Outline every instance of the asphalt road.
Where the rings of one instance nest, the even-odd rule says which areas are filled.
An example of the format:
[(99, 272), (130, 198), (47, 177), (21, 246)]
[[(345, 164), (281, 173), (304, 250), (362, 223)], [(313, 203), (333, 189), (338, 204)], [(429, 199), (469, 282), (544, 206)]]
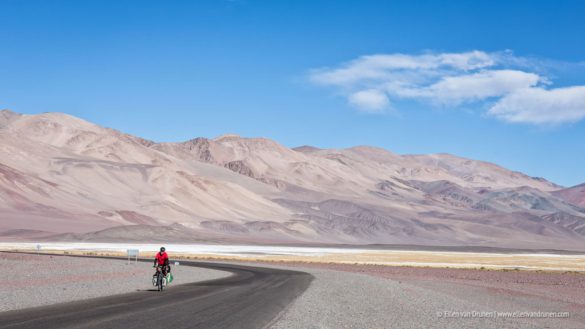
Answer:
[[(286, 307), (290, 303), (308, 287), (313, 278), (310, 274), (302, 272), (228, 264), (192, 262), (181, 262), (181, 266), (195, 266), (232, 272), (232, 276), (220, 279), (173, 286), (160, 293), (154, 289), (119, 295), (0, 313), (0, 328), (36, 329), (41, 328), (81, 328), (85, 329), (98, 328), (126, 329), (137, 328), (162, 328), (169, 329), (192, 328), (264, 328), (270, 325)], [(144, 280), (150, 283), (150, 277)], [(111, 284), (115, 284), (114, 277)]]

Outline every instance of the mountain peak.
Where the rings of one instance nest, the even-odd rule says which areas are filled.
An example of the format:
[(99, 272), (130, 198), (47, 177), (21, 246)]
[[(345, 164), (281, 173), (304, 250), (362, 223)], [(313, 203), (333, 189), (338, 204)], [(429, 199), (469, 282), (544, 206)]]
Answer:
[(14, 120), (20, 117), (22, 115), (7, 109), (2, 109), (4, 110), (0, 110), (0, 127), (2, 127), (8, 124)]
[(3, 109), (1, 110), (0, 111), (0, 115), (18, 115), (18, 113), (14, 112), (9, 109)]
[(585, 207), (585, 183), (553, 192), (553, 195), (557, 196), (566, 201), (580, 207)]
[(213, 139), (214, 141), (231, 140), (235, 139), (239, 139), (243, 138), (239, 135), (235, 134), (223, 134), (225, 135), (221, 135)]
[(308, 145), (304, 145), (297, 147), (293, 148), (294, 151), (297, 151), (303, 153), (310, 153), (322, 150), (321, 148), (316, 147)]

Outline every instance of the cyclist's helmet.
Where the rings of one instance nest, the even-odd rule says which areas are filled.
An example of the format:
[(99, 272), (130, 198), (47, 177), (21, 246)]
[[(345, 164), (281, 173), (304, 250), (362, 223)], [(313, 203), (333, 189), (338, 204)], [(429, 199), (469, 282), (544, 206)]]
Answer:
[(165, 247), (161, 247), (160, 250), (160, 252), (165, 252), (166, 248), (165, 250)]

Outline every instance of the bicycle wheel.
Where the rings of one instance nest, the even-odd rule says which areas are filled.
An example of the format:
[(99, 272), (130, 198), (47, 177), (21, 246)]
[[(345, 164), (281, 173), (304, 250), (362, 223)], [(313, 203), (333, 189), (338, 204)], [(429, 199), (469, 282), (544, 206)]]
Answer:
[(158, 278), (158, 289), (159, 291), (163, 291), (163, 277), (162, 273), (159, 273)]

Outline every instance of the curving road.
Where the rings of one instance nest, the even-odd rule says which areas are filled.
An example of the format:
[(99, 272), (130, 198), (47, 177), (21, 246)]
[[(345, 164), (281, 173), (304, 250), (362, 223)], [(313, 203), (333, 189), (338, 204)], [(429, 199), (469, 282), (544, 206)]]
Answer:
[(294, 298), (301, 294), (309, 285), (313, 278), (310, 274), (294, 271), (228, 264), (192, 262), (181, 262), (181, 266), (194, 266), (232, 272), (232, 276), (220, 279), (173, 286), (162, 292), (154, 291), (142, 291), (119, 295), (0, 313), (0, 328), (30, 329), (45, 328), (81, 328), (85, 329), (98, 328), (126, 329), (137, 328), (162, 328), (169, 329), (192, 328), (264, 328), (270, 325)]

